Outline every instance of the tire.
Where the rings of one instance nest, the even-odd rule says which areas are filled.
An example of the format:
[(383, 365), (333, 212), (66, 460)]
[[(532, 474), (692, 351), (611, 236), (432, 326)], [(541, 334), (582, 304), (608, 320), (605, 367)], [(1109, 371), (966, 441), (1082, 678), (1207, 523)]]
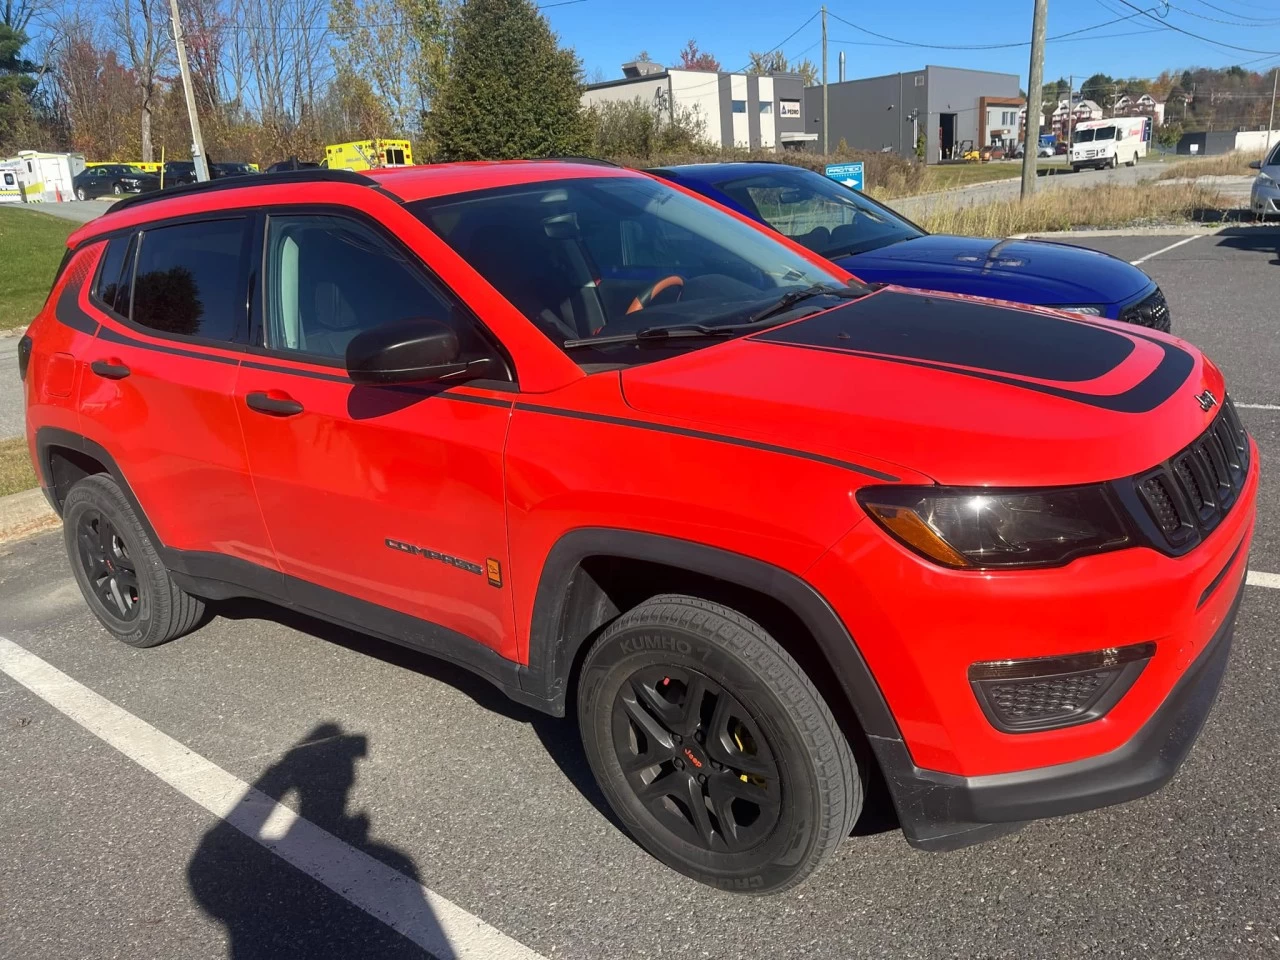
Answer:
[(143, 648), (162, 644), (192, 630), (203, 617), (205, 605), (175, 585), (145, 530), (117, 483), (107, 475), (97, 474), (75, 483), (67, 497), (63, 507), (64, 539), (74, 576), (92, 612), (113, 636), (131, 646)]
[(1128, 165), (1132, 167), (1137, 167), (1139, 160), (1139, 155), (1135, 152), (1133, 156), (1132, 162)]
[(112, 187), (112, 193), (117, 196), (122, 195), (124, 191), (122, 187), (119, 183), (115, 183)]
[(87, 200), (87, 195), (85, 189), (82, 187), (76, 189), (76, 196), (78, 200), (83, 201)]
[(681, 873), (717, 888), (755, 894), (777, 893), (799, 884), (834, 853), (840, 841), (849, 834), (863, 807), (864, 782), (849, 746), (822, 697), (794, 660), (756, 623), (725, 606), (686, 596), (665, 594), (642, 603), (613, 622), (586, 654), (578, 689), (578, 717), (585, 751), (598, 783), (619, 819), (646, 850)]
[(1114, 170), (1118, 167), (1119, 163), (1118, 159), (1118, 155), (1112, 155), (1109, 159), (1108, 164), (1109, 168)]
[(1082, 167), (1078, 164), (1072, 164), (1072, 169), (1073, 173), (1079, 173)]

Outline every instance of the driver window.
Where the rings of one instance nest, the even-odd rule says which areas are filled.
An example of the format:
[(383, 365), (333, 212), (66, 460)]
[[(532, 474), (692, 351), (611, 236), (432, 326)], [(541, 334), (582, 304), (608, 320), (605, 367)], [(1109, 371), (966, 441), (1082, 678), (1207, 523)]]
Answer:
[(267, 346), (330, 361), (343, 361), (348, 343), (358, 334), (386, 323), (415, 318), (431, 319), (451, 326), (457, 333), (464, 361), (498, 357), (474, 322), (434, 288), (403, 252), (363, 224), (341, 217), (318, 215), (270, 217), (266, 237), (265, 314)]

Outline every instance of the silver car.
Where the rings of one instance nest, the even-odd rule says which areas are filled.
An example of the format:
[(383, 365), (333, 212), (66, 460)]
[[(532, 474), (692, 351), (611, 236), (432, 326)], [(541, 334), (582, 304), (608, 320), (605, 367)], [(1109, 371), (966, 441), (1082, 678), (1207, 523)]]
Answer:
[(1276, 143), (1264, 161), (1253, 161), (1249, 166), (1259, 171), (1251, 189), (1251, 209), (1255, 216), (1263, 219), (1272, 214), (1280, 215), (1280, 143)]

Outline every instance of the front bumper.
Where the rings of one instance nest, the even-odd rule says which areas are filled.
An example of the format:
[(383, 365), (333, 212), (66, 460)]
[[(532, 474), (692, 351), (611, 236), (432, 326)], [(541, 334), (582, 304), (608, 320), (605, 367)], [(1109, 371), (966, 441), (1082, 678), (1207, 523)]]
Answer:
[(1255, 181), (1251, 191), (1251, 210), (1256, 215), (1265, 215), (1280, 214), (1280, 184), (1265, 184)]
[(872, 742), (894, 798), (905, 837), (915, 847), (928, 850), (952, 850), (1010, 832), (1028, 820), (1059, 816), (1128, 801), (1156, 791), (1170, 781), (1192, 747), (1216, 699), (1228, 662), (1235, 620), (1244, 589), (1242, 577), (1226, 620), (1148, 720), (1129, 741), (1108, 753), (1071, 762), (1010, 773), (964, 777), (920, 769), (913, 764), (905, 750), (895, 750), (889, 741)]

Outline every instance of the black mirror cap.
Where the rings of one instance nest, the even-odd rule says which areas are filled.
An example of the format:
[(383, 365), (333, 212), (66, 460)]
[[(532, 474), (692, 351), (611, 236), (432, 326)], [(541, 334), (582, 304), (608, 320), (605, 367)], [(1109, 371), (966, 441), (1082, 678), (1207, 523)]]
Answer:
[(468, 366), (460, 360), (460, 347), (456, 333), (449, 327), (435, 320), (416, 318), (386, 324), (356, 335), (346, 348), (346, 366), (349, 377), (357, 384), (406, 384), (436, 381), (465, 372)]

